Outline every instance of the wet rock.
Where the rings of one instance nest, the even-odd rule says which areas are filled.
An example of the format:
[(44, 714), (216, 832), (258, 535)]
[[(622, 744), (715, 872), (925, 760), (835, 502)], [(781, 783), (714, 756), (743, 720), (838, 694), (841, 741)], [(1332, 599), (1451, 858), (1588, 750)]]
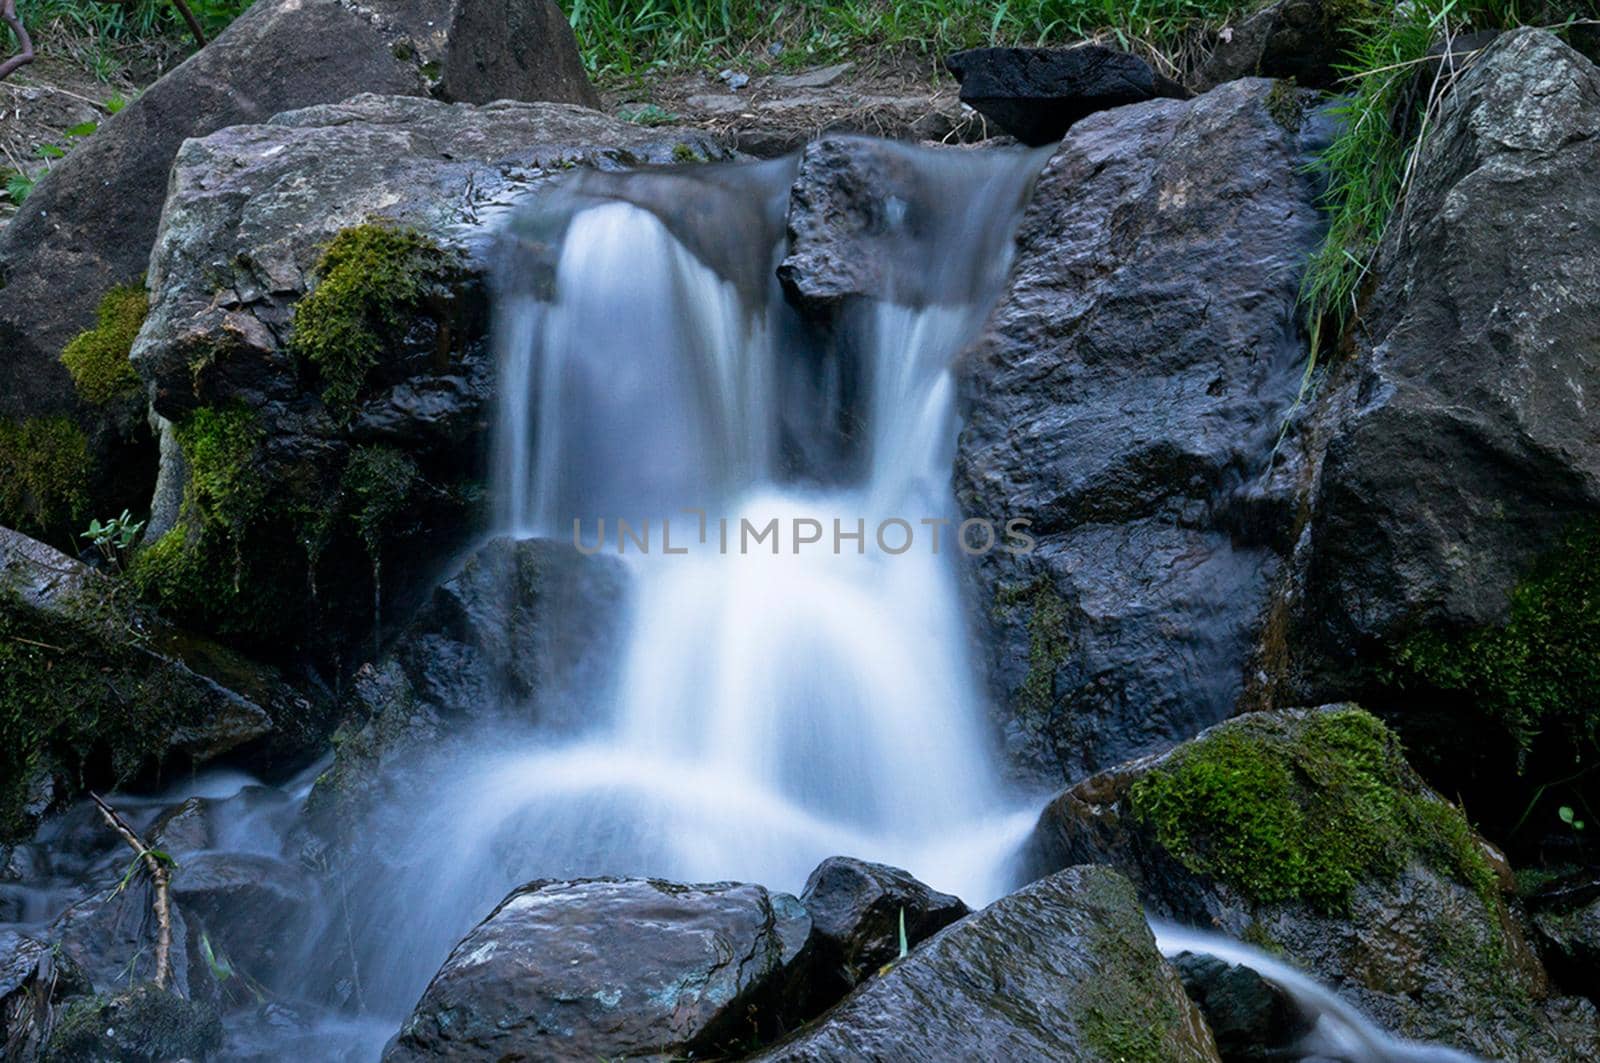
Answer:
[(47, 1049), (47, 1058), (86, 1063), (167, 1063), (174, 1060), (205, 1060), (223, 1044), (223, 1026), (214, 1008), (145, 983), (112, 997), (83, 998), (73, 1003), (64, 1013)]
[[(1593, 549), (1576, 536), (1600, 515), (1600, 443), (1589, 404), (1600, 384), (1591, 320), (1600, 308), (1600, 98), (1600, 70), (1548, 32), (1524, 30), (1502, 35), (1461, 74), (1425, 141), (1407, 197), (1379, 250), (1377, 286), (1364, 308), (1353, 361), (1327, 383), (1319, 418), (1327, 452), (1313, 490), (1303, 576), (1286, 599), (1293, 616), (1284, 676), (1292, 697), (1314, 699), (1372, 684), (1374, 668), (1388, 671), (1401, 684), (1368, 695), (1395, 721), (1432, 778), (1508, 829), (1526, 803), (1531, 779), (1571, 773), (1573, 745), (1593, 724), (1592, 640), (1568, 621), (1536, 620), (1526, 670), (1492, 641), (1512, 612), (1514, 595), (1549, 562), (1565, 569), (1569, 587), (1593, 579)], [(1522, 760), (1540, 730), (1551, 739), (1531, 764)], [(1559, 591), (1553, 609), (1582, 597)], [(1457, 639), (1480, 638), (1477, 650)]]
[(310, 727), (319, 715), (312, 703), (289, 687), (277, 672), (171, 628), (130, 603), (127, 586), (25, 536), (0, 528), (0, 692), (0, 702), (14, 708), (0, 729), (0, 836), (25, 837), (45, 812), (61, 806), (84, 785), (112, 786), (164, 762), (196, 764), (245, 746), (270, 747), (274, 739), (275, 717)]
[(1210, 54), (1186, 82), (1198, 92), (1205, 92), (1225, 82), (1253, 76), (1290, 79), (1301, 88), (1333, 89), (1340, 76), (1336, 67), (1356, 38), (1358, 6), (1335, 0), (1275, 0), (1225, 28)]
[[(278, 859), (258, 854), (217, 852), (196, 854), (182, 860), (173, 876), (172, 893), (197, 933), (204, 935), (214, 956), (231, 969), (263, 982), (274, 972), (283, 973), (284, 950), (301, 940), (305, 923), (312, 917), (317, 895), (315, 884), (303, 870)], [(297, 985), (298, 973), (290, 976)]]
[(905, 872), (889, 866), (835, 856), (825, 861), (810, 874), (800, 898), (813, 923), (812, 944), (820, 978), (835, 981), (840, 996), (898, 957), (902, 920), (907, 944), (912, 947), (969, 913), (961, 899), (931, 889)]
[(1401, 1036), (1439, 1043), (1490, 1058), (1588, 1059), (1600, 1050), (1600, 1029), (1590, 1002), (1556, 996), (1506, 896), (1513, 884), (1502, 862), (1457, 810), (1425, 786), (1403, 759), (1397, 738), (1374, 718), (1350, 705), (1246, 715), (1218, 726), (1167, 754), (1137, 760), (1084, 780), (1048, 805), (1024, 852), (1024, 878), (1092, 860), (1128, 874), (1150, 914), (1179, 923), (1211, 928), (1275, 953), (1330, 986), (1366, 1015)]
[(1312, 1023), (1285, 993), (1250, 969), (1207, 955), (1183, 953), (1171, 960), (1190, 998), (1196, 1002), (1215, 1038), (1221, 1058), (1227, 1063), (1252, 1063), (1297, 1058), (1294, 1047), (1312, 1028)]
[(0, 1043), (6, 1059), (26, 1063), (37, 1058), (57, 1020), (62, 1003), (67, 998), (93, 991), (88, 981), (72, 962), (45, 942), (8, 930), (0, 930)]
[(528, 1058), (561, 1059), (701, 1057), (719, 1055), (770, 1029), (781, 1013), (781, 1000), (774, 999), (803, 948), (810, 921), (796, 899), (747, 884), (684, 886), (652, 880), (595, 879), (531, 884), (514, 892), (453, 951), (384, 1057), (386, 1063), (416, 1060)]
[[(133, 983), (154, 977), (154, 953), (157, 934), (150, 887), (145, 876), (138, 875), (120, 892), (114, 882), (64, 910), (49, 927), (47, 938), (82, 971), (98, 993), (113, 993)], [(198, 935), (192, 933), (180, 905), (172, 905), (171, 986), (186, 999), (213, 1000), (217, 991), (209, 967), (202, 957)]]
[[(374, 619), (405, 616), (437, 575), (427, 565), (458, 545), (476, 518), (492, 402), (486, 282), (493, 217), (552, 178), (573, 168), (671, 164), (684, 146), (709, 158), (725, 154), (702, 135), (648, 129), (570, 105), (499, 102), (480, 107), (411, 98), (369, 96), (279, 115), (266, 125), (236, 126), (185, 144), (175, 162), (172, 193), (151, 263), (152, 309), (132, 356), (165, 426), (162, 449), (190, 459), (164, 464), (157, 497), (182, 497), (195, 450), (218, 436), (230, 463), (223, 479), (244, 488), (148, 530), (161, 563), (147, 562), (147, 586), (171, 609), (204, 627), (275, 647), (304, 645), (345, 664), (373, 653)], [(365, 361), (316, 340), (339, 331), (296, 330), (296, 315), (315, 289), (323, 325), (351, 315), (368, 337)], [(384, 277), (387, 289), (345, 298), (369, 273)], [(241, 580), (214, 577), (237, 566)]]
[(1029, 557), (993, 551), (978, 565), (978, 602), (992, 625), (989, 666), (1012, 770), (1047, 786), (1177, 742), (1230, 715), (1240, 701), (1276, 575), (1294, 537), (1298, 468), (1270, 459), (1296, 398), (1307, 349), (1296, 309), (1304, 263), (1324, 232), (1316, 181), (1307, 166), (1329, 130), (1320, 114), (1287, 126), (1274, 117), (1273, 82), (1235, 81), (1192, 101), (1159, 100), (1088, 117), (1072, 128), (1040, 177), (1021, 227), (1012, 280), (961, 368), (965, 424), (956, 461), (956, 495), (967, 517), (1029, 520), (1038, 545)]
[(1212, 1039), (1170, 967), (1160, 957), (1128, 880), (1104, 868), (1078, 867), (1047, 877), (944, 929), (856, 991), (815, 1023), (751, 1058), (765, 1063), (857, 1059), (1095, 1059), (1148, 1058), (1176, 1063), (1218, 1059)]
[(75, 333), (92, 325), (98, 301), (111, 287), (135, 280), (145, 272), (174, 158), (183, 141), (229, 126), (260, 122), (281, 111), (344, 99), (362, 90), (485, 103), (499, 99), (546, 100), (595, 106), (568, 24), (552, 0), (368, 0), (359, 6), (332, 0), (261, 0), (212, 43), (145, 91), (50, 170), (0, 237), (0, 335), (10, 340), (0, 366), (0, 417), (33, 416), (75, 408), (71, 381), (56, 358)]
[(611, 555), (584, 556), (566, 542), (501, 538), (487, 542), (437, 587), (382, 661), (356, 675), (346, 707), (352, 719), (338, 741), (335, 765), (317, 784), (311, 805), (340, 829), (385, 804), (384, 795), (402, 792), (409, 786), (403, 772), (416, 755), (437, 748), (445, 736), (503, 716), (537, 724), (553, 734), (573, 733), (591, 719), (597, 700), (609, 689), (629, 588), (625, 564)]
[(1530, 917), (1541, 954), (1552, 975), (1565, 990), (1600, 1000), (1600, 881), (1590, 872), (1553, 885), (1529, 898)]
[(1190, 95), (1182, 86), (1155, 72), (1142, 58), (1096, 44), (1066, 49), (999, 47), (973, 49), (949, 55), (945, 64), (961, 83), (961, 99), (1024, 143), (1039, 147), (1057, 141), (1076, 121), (1097, 112), (1163, 97), (1181, 99)]

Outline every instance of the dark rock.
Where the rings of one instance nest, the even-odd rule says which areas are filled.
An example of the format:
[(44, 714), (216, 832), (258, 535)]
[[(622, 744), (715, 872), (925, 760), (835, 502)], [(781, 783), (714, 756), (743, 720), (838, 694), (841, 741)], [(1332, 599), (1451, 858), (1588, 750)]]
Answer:
[(573, 733), (589, 720), (596, 702), (610, 686), (629, 589), (626, 567), (619, 559), (607, 555), (585, 556), (565, 542), (494, 539), (470, 556), (453, 576), (441, 583), (383, 660), (357, 674), (346, 707), (352, 721), (338, 743), (334, 766), (316, 785), (311, 805), (339, 829), (360, 821), (364, 814), (388, 804), (383, 797), (409, 788), (403, 771), (414, 757), (435, 748), (443, 736), (501, 716), (534, 722), (553, 733)]
[(1565, 990), (1600, 1001), (1600, 879), (1589, 873), (1539, 892), (1529, 899), (1530, 917), (1541, 954), (1552, 975)]
[(1295, 1058), (1294, 1046), (1312, 1029), (1312, 1023), (1287, 994), (1251, 969), (1207, 955), (1184, 953), (1171, 959), (1190, 998), (1198, 1005), (1217, 1042), (1219, 1053), (1226, 1063), (1254, 1063)]
[(1160, 97), (1183, 99), (1190, 94), (1180, 85), (1154, 71), (1147, 62), (1133, 55), (1094, 44), (1067, 49), (1000, 47), (978, 48), (949, 55), (945, 64), (961, 83), (961, 99), (1026, 144), (1041, 146), (1057, 141), (1074, 123), (1091, 114)]
[(1092, 777), (1061, 794), (1045, 811), (1024, 852), (1024, 878), (1088, 861), (1108, 864), (1131, 877), (1147, 910), (1155, 917), (1213, 929), (1271, 951), (1330, 986), (1368, 1017), (1401, 1036), (1439, 1043), (1491, 1058), (1589, 1059), (1600, 1050), (1600, 1028), (1590, 1002), (1556, 996), (1505, 895), (1513, 886), (1508, 870), (1459, 812), (1426, 787), (1405, 762), (1397, 740), (1375, 718), (1347, 705), (1247, 715), (1226, 722), (1168, 754), (1141, 759)]
[[(492, 216), (572, 167), (670, 164), (684, 144), (710, 158), (725, 154), (702, 135), (652, 130), (569, 105), (500, 103), (477, 107), (404, 97), (361, 96), (347, 102), (278, 115), (269, 125), (236, 126), (183, 145), (173, 172), (173, 191), (151, 263), (152, 309), (133, 355), (163, 426), (163, 468), (156, 511), (176, 517), (187, 476), (183, 439), (200, 417), (242, 427), (241, 479), (253, 486), (247, 514), (189, 513), (174, 527), (157, 519), (149, 530), (173, 576), (151, 564), (151, 581), (163, 602), (197, 624), (276, 647), (307, 645), (347, 665), (371, 652), (375, 607), (391, 618), (405, 616), (438, 575), (429, 567), (463, 540), (481, 490), (492, 394), (486, 289)], [(291, 343), (297, 306), (316, 285), (323, 252), (342, 233), (417, 282), (422, 295), (398, 307), (407, 327), (379, 337), (373, 365), (338, 399), (327, 374)], [(203, 578), (242, 554), (244, 581)], [(373, 525), (360, 508), (376, 497), (385, 522)]]
[(69, 997), (91, 992), (91, 985), (71, 960), (59, 954), (48, 943), (8, 930), (0, 930), (0, 1045), (5, 1059), (26, 1063), (37, 1058), (57, 1019), (62, 1001)]
[[(0, 635), (0, 701), (14, 708), (13, 723), (0, 724), (0, 761), (7, 765), (0, 793), (0, 834), (27, 835), (40, 815), (71, 797), (81, 785), (115, 786), (162, 762), (199, 763), (246, 746), (272, 748), (275, 716), (309, 728), (322, 715), (274, 671), (175, 630), (127, 602), (127, 586), (25, 536), (0, 527)], [(53, 780), (43, 803), (32, 801), (42, 780)]]
[(485, 103), (499, 99), (547, 100), (596, 106), (598, 100), (585, 78), (570, 29), (554, 0), (366, 0), (361, 6), (335, 0), (260, 0), (203, 50), (149, 88), (55, 166), (0, 236), (0, 335), (8, 338), (0, 365), (0, 418), (74, 410), (73, 386), (57, 357), (74, 334), (92, 324), (96, 306), (111, 287), (133, 281), (145, 272), (173, 162), (182, 142), (230, 126), (262, 121), (283, 110), (344, 99), (362, 90)]
[(1067, 781), (1135, 754), (1165, 748), (1228, 716), (1239, 703), (1276, 574), (1295, 534), (1296, 469), (1272, 466), (1273, 448), (1295, 401), (1307, 351), (1296, 309), (1304, 264), (1324, 232), (1309, 162), (1328, 132), (1320, 115), (1289, 129), (1273, 116), (1271, 81), (1235, 81), (1193, 101), (1156, 101), (1085, 118), (1069, 132), (1040, 178), (1022, 225), (1010, 285), (961, 369), (965, 421), (956, 462), (956, 495), (967, 517), (1029, 518), (1038, 548), (1027, 557), (992, 551), (977, 568), (980, 608), (993, 624), (990, 667), (1013, 770), (1040, 783)]
[(1362, 7), (1339, 0), (1275, 0), (1225, 28), (1210, 53), (1186, 83), (1200, 93), (1226, 82), (1252, 76), (1292, 79), (1301, 88), (1333, 89), (1341, 76), (1335, 65), (1344, 60), (1346, 52), (1355, 41), (1358, 25), (1355, 19)]
[(810, 920), (794, 898), (751, 885), (684, 886), (653, 880), (596, 879), (531, 884), (515, 891), (455, 949), (384, 1056), (385, 1061), (527, 1058), (573, 1060), (718, 1056), (771, 1028), (782, 1012), (778, 995), (802, 949)]
[(836, 856), (825, 860), (809, 875), (800, 899), (812, 919), (812, 942), (820, 977), (837, 981), (840, 996), (898, 957), (902, 917), (907, 944), (912, 947), (970, 912), (959, 898), (934, 891), (904, 871), (884, 865)]
[[(1396, 657), (1418, 638), (1492, 637), (1511, 613), (1513, 592), (1600, 513), (1600, 444), (1589, 403), (1600, 387), (1600, 365), (1590, 322), (1600, 305), (1600, 188), (1600, 70), (1547, 32), (1524, 30), (1501, 35), (1461, 75), (1430, 126), (1406, 197), (1379, 250), (1376, 287), (1365, 306), (1350, 361), (1325, 384), (1314, 434), (1327, 437), (1325, 457), (1311, 493), (1310, 531), (1286, 608), (1291, 620), (1282, 674), (1287, 697), (1317, 699), (1367, 687), (1364, 697), (1395, 721), (1433, 780), (1477, 806), (1495, 828), (1507, 830), (1531, 799), (1532, 781), (1573, 772), (1572, 745), (1593, 726), (1585, 636), (1553, 629), (1531, 652), (1529, 669), (1569, 669), (1536, 698), (1517, 688), (1517, 669), (1508, 666), (1481, 685), (1431, 673), (1425, 658), (1396, 668)], [(1525, 763), (1534, 732), (1548, 733), (1551, 746)], [(1487, 649), (1461, 657), (1465, 674), (1491, 655)], [(1557, 644), (1576, 640), (1578, 647), (1558, 659)], [(1573, 579), (1590, 570), (1580, 549)]]
[(1173, 972), (1161, 959), (1128, 880), (1104, 868), (1080, 867), (1043, 879), (944, 929), (812, 1024), (751, 1059), (765, 1061), (961, 1059), (978, 1060), (1149, 1058), (1177, 1063), (1218, 1059), (1212, 1039)]
[[(53, 921), (47, 935), (65, 957), (74, 963), (99, 993), (109, 993), (154, 976), (154, 954), (157, 932), (148, 880), (141, 874), (119, 891), (114, 882), (68, 908)], [(193, 1000), (214, 999), (216, 989), (210, 968), (202, 956), (198, 934), (193, 934), (179, 904), (172, 904), (171, 986), (181, 995)]]
[[(192, 855), (182, 860), (172, 879), (173, 898), (182, 906), (188, 920), (204, 933), (214, 955), (233, 970), (265, 983), (273, 972), (281, 972), (282, 951), (298, 941), (306, 923), (312, 916), (317, 891), (305, 871), (279, 860), (258, 854), (215, 852)], [(297, 972), (289, 976), (299, 983)]]
[[(945, 151), (853, 136), (831, 135), (806, 145), (789, 194), (787, 254), (777, 271), (789, 300), (813, 317), (830, 318), (845, 300), (862, 297), (915, 306), (958, 302), (988, 288), (995, 262), (1003, 262), (1013, 233), (1003, 227), (974, 232), (964, 212), (951, 206), (979, 198), (1010, 197), (1020, 208), (1044, 159), (1042, 153), (1012, 152), (1013, 170), (1009, 180), (998, 180), (995, 152)], [(963, 249), (958, 256), (945, 253), (956, 243)]]
[(85, 998), (73, 1003), (64, 1013), (48, 1047), (46, 1058), (84, 1063), (168, 1063), (175, 1060), (205, 1060), (223, 1044), (223, 1026), (215, 1010), (207, 1004), (191, 1001), (147, 983), (112, 997)]

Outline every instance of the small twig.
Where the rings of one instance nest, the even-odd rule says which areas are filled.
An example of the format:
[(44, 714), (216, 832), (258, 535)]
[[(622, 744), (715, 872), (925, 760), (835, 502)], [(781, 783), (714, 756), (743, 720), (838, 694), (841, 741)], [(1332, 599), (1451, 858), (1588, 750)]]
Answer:
[(34, 45), (22, 21), (16, 14), (15, 0), (0, 0), (0, 20), (10, 27), (17, 39), (20, 53), (0, 63), (0, 80), (3, 80), (16, 70), (34, 61), (35, 57)]
[(186, 0), (171, 0), (185, 21), (198, 46), (203, 48), (207, 43), (205, 35), (200, 23), (190, 9)]
[(7, 637), (12, 641), (60, 653), (67, 652), (64, 648), (50, 644), (18, 636), (13, 635)]
[(155, 983), (158, 988), (166, 989), (169, 969), (172, 933), (170, 892), (170, 870), (165, 861), (151, 850), (113, 808), (97, 794), (90, 790), (89, 795), (98, 808), (106, 822), (134, 852), (138, 860), (142, 861), (152, 881), (154, 892), (153, 905), (157, 922), (157, 939), (155, 953)]

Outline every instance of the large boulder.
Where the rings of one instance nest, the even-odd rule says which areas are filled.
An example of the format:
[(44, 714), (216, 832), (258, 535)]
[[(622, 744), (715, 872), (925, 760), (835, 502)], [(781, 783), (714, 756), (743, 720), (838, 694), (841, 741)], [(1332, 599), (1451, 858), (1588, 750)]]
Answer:
[(74, 335), (92, 324), (100, 300), (111, 288), (137, 281), (147, 268), (174, 159), (183, 141), (229, 126), (260, 122), (285, 110), (341, 100), (361, 90), (480, 103), (510, 98), (596, 105), (597, 98), (585, 78), (570, 28), (554, 0), (367, 0), (359, 5), (337, 0), (259, 0), (221, 36), (148, 89), (52, 169), (0, 237), (0, 418), (36, 417), (75, 409), (73, 383), (57, 358)]
[(57, 1020), (62, 1003), (67, 998), (92, 991), (89, 982), (71, 961), (44, 941), (9, 930), (0, 930), (0, 1043), (7, 1059), (27, 1062), (37, 1058)]
[(962, 368), (965, 422), (956, 463), (957, 496), (967, 517), (1028, 517), (1038, 546), (1028, 557), (993, 551), (978, 566), (979, 599), (993, 623), (990, 666), (1012, 765), (1023, 777), (1060, 784), (1133, 755), (1164, 748), (1230, 715), (1240, 701), (1276, 575), (1294, 534), (1297, 471), (1272, 463), (1273, 448), (1295, 401), (1307, 349), (1296, 310), (1303, 267), (1324, 231), (1309, 163), (1328, 133), (1320, 115), (1283, 114), (1272, 82), (1250, 78), (1189, 101), (1158, 100), (1091, 116), (1074, 125), (1042, 174), (1022, 223), (1011, 282)]
[(1093, 113), (1162, 97), (1183, 99), (1190, 94), (1181, 85), (1156, 72), (1145, 60), (1125, 52), (1093, 44), (1066, 49), (987, 47), (958, 52), (946, 58), (946, 67), (961, 81), (961, 100), (998, 124), (1005, 131), (1028, 145), (1041, 146), (1058, 141), (1075, 122)]
[(665, 134), (570, 105), (498, 103), (480, 107), (403, 97), (360, 96), (346, 103), (281, 114), (268, 125), (237, 126), (183, 145), (149, 273), (154, 303), (132, 355), (163, 427), (163, 463), (148, 547), (134, 574), (153, 596), (194, 623), (282, 650), (315, 642), (321, 657), (351, 663), (368, 654), (383, 616), (403, 617), (436, 575), (426, 567), (465, 535), (482, 492), (493, 361), (487, 326), (488, 223), (497, 212), (574, 166), (616, 168), (718, 156), (721, 151), (698, 134)]
[(700, 1058), (725, 1055), (764, 1032), (770, 1035), (782, 1013), (783, 996), (810, 933), (810, 920), (795, 898), (752, 885), (722, 884), (687, 886), (653, 880), (597, 879), (533, 883), (514, 892), (454, 950), (383, 1057), (386, 1062), (522, 1058), (556, 1060)]
[(838, 996), (868, 978), (900, 955), (901, 943), (912, 947), (969, 913), (961, 899), (935, 891), (900, 869), (844, 857), (826, 859), (810, 874), (800, 897), (813, 922), (812, 942), (817, 981), (838, 985)]
[(1185, 83), (1201, 93), (1227, 81), (1254, 76), (1289, 79), (1302, 88), (1332, 89), (1341, 77), (1336, 65), (1345, 60), (1346, 51), (1356, 43), (1363, 6), (1336, 0), (1272, 0), (1223, 28), (1209, 53)]
[(205, 1060), (223, 1044), (223, 1028), (217, 1013), (209, 1004), (193, 1001), (147, 982), (112, 996), (85, 997), (73, 1002), (63, 1013), (46, 1049), (45, 1058), (80, 1063), (165, 1063), (172, 1060)]
[[(1380, 248), (1375, 287), (1356, 332), (1353, 359), (1327, 382), (1319, 414), (1327, 453), (1312, 491), (1304, 577), (1290, 601), (1293, 623), (1283, 675), (1290, 696), (1319, 699), (1383, 679), (1401, 686), (1364, 695), (1393, 716), (1440, 785), (1475, 796), (1499, 826), (1510, 828), (1526, 801), (1504, 795), (1575, 771), (1574, 751), (1591, 736), (1600, 679), (1592, 595), (1600, 575), (1600, 444), (1589, 403), (1600, 390), (1600, 346), (1592, 326), (1600, 303), (1600, 69), (1547, 32), (1524, 30), (1499, 36), (1459, 77), (1423, 143), (1407, 193)], [(1542, 765), (1522, 762), (1541, 731), (1553, 737)], [(1541, 808), (1536, 822), (1556, 823), (1554, 804)]]
[(168, 763), (173, 767), (196, 764), (251, 745), (267, 755), (293, 750), (318, 731), (322, 714), (274, 671), (174, 629), (129, 602), (127, 585), (25, 536), (0, 527), (0, 703), (7, 707), (0, 721), (0, 839), (27, 836), (44, 813), (59, 807), (82, 785), (113, 786)]
[(1141, 759), (1092, 777), (1066, 791), (1047, 807), (1023, 854), (1023, 879), (1091, 860), (1117, 868), (1134, 880), (1143, 906), (1159, 918), (1218, 930), (1274, 952), (1311, 973), (1390, 1031), (1495, 1058), (1589, 1059), (1600, 1049), (1600, 1030), (1592, 1003), (1556, 996), (1507, 895), (1514, 883), (1502, 858), (1472, 830), (1462, 813), (1426, 787), (1406, 763), (1396, 739), (1377, 719), (1355, 707), (1342, 705), (1239, 716), (1166, 754)]
[(1146, 1059), (1177, 1063), (1217, 1060), (1212, 1038), (1171, 968), (1162, 960), (1128, 880), (1105, 868), (1077, 867), (1045, 878), (946, 928), (877, 977), (868, 980), (833, 1010), (786, 1040), (749, 1058), (767, 1063), (799, 1061), (949, 1059), (974, 1060), (1036, 1059), (1098, 1061)]

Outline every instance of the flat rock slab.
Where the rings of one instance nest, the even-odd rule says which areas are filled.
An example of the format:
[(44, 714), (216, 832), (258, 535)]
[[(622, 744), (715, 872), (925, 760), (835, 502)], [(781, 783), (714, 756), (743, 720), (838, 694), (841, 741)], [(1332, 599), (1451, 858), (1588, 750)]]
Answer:
[(1148, 63), (1134, 55), (1100, 46), (1089, 45), (1068, 49), (1018, 48), (980, 48), (955, 53), (946, 59), (947, 68), (961, 81), (961, 100), (1000, 125), (1004, 130), (1029, 145), (1041, 146), (1058, 141), (1075, 122), (1092, 113), (1156, 98), (1188, 98), (1188, 89), (1154, 71)]

